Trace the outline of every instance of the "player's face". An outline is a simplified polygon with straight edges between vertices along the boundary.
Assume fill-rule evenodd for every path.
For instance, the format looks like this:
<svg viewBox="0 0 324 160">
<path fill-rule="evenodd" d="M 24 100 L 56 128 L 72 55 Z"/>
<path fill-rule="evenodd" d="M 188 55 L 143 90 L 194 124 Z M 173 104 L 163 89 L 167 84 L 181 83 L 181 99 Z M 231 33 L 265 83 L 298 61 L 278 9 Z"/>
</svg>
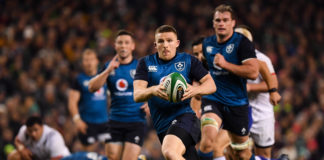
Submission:
<svg viewBox="0 0 324 160">
<path fill-rule="evenodd" d="M 117 37 L 115 41 L 115 49 L 117 53 L 118 57 L 119 58 L 124 59 L 132 55 L 132 53 L 135 48 L 135 44 L 131 36 L 127 35 L 121 35 Z"/>
<path fill-rule="evenodd" d="M 202 48 L 202 44 L 197 44 L 199 45 L 194 45 L 192 49 L 193 51 L 193 56 L 195 56 L 198 60 L 202 61 L 203 53 Z"/>
<path fill-rule="evenodd" d="M 235 20 L 232 19 L 231 14 L 232 13 L 225 11 L 227 12 L 217 12 L 219 11 L 215 12 L 213 21 L 213 25 L 216 35 L 222 38 L 226 38 L 225 39 L 231 36 L 233 32 L 233 29 L 235 25 Z"/>
<path fill-rule="evenodd" d="M 38 124 L 34 124 L 33 126 L 29 127 L 27 127 L 27 133 L 34 141 L 38 141 L 41 137 L 43 133 L 43 126 Z"/>
<path fill-rule="evenodd" d="M 92 54 L 84 54 L 82 58 L 82 63 L 84 72 L 88 74 L 92 74 L 97 72 L 98 62 L 99 64 L 99 62 L 95 53 L 90 53 Z"/>
<path fill-rule="evenodd" d="M 155 36 L 155 46 L 158 52 L 159 58 L 161 58 L 163 60 L 170 60 L 175 56 L 177 47 L 179 46 L 180 42 L 177 38 L 177 35 L 173 32 L 165 32 L 161 33 L 157 33 Z"/>
</svg>

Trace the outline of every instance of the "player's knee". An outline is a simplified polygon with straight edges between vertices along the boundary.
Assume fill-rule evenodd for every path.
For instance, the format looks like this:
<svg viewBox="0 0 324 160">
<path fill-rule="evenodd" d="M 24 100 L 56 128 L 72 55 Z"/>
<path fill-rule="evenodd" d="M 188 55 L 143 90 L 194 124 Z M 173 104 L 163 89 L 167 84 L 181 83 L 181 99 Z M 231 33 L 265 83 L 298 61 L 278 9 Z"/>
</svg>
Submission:
<svg viewBox="0 0 324 160">
<path fill-rule="evenodd" d="M 204 118 L 202 118 L 201 123 L 201 127 L 202 129 L 208 126 L 212 127 L 212 128 L 216 129 L 217 132 L 219 128 L 219 126 L 216 120 L 212 118 L 206 117 Z"/>
<path fill-rule="evenodd" d="M 165 159 L 170 160 L 174 159 L 179 156 L 176 155 L 180 153 L 178 153 L 174 150 L 170 149 L 164 149 L 163 148 L 162 153 Z"/>
<path fill-rule="evenodd" d="M 111 160 L 120 160 L 121 156 L 119 154 L 111 153 L 107 155 L 108 159 Z"/>
<path fill-rule="evenodd" d="M 230 144 L 233 150 L 238 150 L 236 151 L 244 150 L 248 149 L 253 143 L 249 137 L 245 142 L 241 143 L 233 143 L 233 142 Z"/>
<path fill-rule="evenodd" d="M 249 148 L 251 141 L 252 140 L 248 139 L 245 142 L 241 143 L 232 143 L 230 144 L 232 149 L 234 150 L 235 156 L 238 159 L 243 159 L 241 160 L 249 159 L 250 154 L 247 154 L 247 152 L 251 152 L 249 150 Z"/>
</svg>

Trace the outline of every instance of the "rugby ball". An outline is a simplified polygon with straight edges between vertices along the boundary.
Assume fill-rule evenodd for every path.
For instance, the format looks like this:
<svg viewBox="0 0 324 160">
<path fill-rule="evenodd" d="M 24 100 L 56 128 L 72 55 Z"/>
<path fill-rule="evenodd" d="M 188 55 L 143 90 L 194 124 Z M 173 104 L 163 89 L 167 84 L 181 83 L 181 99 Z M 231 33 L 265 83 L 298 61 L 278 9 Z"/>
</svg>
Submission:
<svg viewBox="0 0 324 160">
<path fill-rule="evenodd" d="M 185 79 L 181 74 L 177 72 L 174 72 L 172 73 L 165 77 L 165 78 L 163 82 L 163 86 L 167 89 L 165 90 L 168 96 L 168 100 L 171 102 L 180 102 L 182 97 L 183 97 L 184 92 L 187 88 L 187 83 Z"/>
</svg>

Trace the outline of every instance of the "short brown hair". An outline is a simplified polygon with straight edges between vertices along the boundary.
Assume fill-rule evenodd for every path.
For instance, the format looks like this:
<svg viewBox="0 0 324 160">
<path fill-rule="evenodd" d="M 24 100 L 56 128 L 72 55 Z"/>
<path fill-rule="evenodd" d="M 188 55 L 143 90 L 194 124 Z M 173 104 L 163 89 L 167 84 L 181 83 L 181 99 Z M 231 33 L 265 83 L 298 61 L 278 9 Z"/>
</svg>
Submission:
<svg viewBox="0 0 324 160">
<path fill-rule="evenodd" d="M 131 37 L 133 41 L 135 39 L 134 34 L 129 31 L 125 30 L 119 30 L 116 35 L 115 38 L 115 39 L 119 36 L 123 35 L 127 35 Z"/>
<path fill-rule="evenodd" d="M 82 54 L 82 58 L 85 56 L 83 55 L 87 55 L 94 54 L 97 58 L 97 54 L 95 50 L 87 48 L 87 49 L 84 50 Z"/>
<path fill-rule="evenodd" d="M 177 36 L 177 32 L 175 28 L 173 26 L 169 25 L 163 25 L 159 27 L 158 27 L 155 32 L 155 34 L 168 32 L 172 32 L 175 33 L 176 37 Z"/>
<path fill-rule="evenodd" d="M 234 19 L 235 19 L 235 13 L 233 9 L 230 5 L 224 4 L 222 4 L 220 5 L 215 8 L 215 12 L 214 13 L 218 12 L 217 11 L 222 13 L 226 12 L 230 12 L 231 14 L 231 18 Z"/>
</svg>

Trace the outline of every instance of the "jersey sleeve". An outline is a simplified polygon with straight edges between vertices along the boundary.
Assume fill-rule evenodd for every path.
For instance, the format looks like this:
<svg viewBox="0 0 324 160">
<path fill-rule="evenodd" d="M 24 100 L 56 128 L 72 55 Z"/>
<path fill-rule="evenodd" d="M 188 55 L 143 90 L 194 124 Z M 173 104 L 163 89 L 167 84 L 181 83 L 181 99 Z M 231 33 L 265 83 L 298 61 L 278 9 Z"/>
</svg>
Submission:
<svg viewBox="0 0 324 160">
<path fill-rule="evenodd" d="M 247 38 L 243 36 L 238 48 L 238 56 L 241 62 L 242 62 L 248 59 L 252 58 L 256 58 L 256 55 L 254 46 L 252 42 L 247 39 Z"/>
<path fill-rule="evenodd" d="M 19 130 L 18 134 L 17 135 L 18 140 L 21 141 L 24 145 L 24 143 L 26 140 L 26 125 L 23 125 Z"/>
<path fill-rule="evenodd" d="M 108 62 L 107 62 L 103 65 L 99 71 L 99 73 L 103 72 L 108 66 L 110 62 L 109 60 Z"/>
<path fill-rule="evenodd" d="M 70 84 L 70 87 L 71 89 L 81 91 L 81 87 L 79 83 L 77 78 L 76 78 L 72 80 Z"/>
<path fill-rule="evenodd" d="M 270 73 L 273 74 L 275 74 L 275 71 L 271 61 L 270 58 L 267 57 L 267 56 L 260 52 L 261 53 L 257 53 L 257 59 L 262 61 L 265 62 L 268 68 Z"/>
<path fill-rule="evenodd" d="M 196 58 L 192 56 L 191 57 L 191 64 L 190 73 L 190 77 L 194 78 L 192 79 L 198 81 L 206 75 L 208 74 L 208 72 L 200 61 Z"/>
<path fill-rule="evenodd" d="M 135 80 L 143 80 L 148 81 L 148 72 L 146 64 L 144 58 L 141 58 L 138 63 L 136 69 L 136 73 L 134 79 Z"/>
<path fill-rule="evenodd" d="M 53 132 L 48 141 L 46 147 L 47 145 L 50 155 L 51 158 L 62 156 L 63 157 L 69 155 L 70 153 L 65 144 L 64 140 L 62 136 L 59 132 Z"/>
</svg>

